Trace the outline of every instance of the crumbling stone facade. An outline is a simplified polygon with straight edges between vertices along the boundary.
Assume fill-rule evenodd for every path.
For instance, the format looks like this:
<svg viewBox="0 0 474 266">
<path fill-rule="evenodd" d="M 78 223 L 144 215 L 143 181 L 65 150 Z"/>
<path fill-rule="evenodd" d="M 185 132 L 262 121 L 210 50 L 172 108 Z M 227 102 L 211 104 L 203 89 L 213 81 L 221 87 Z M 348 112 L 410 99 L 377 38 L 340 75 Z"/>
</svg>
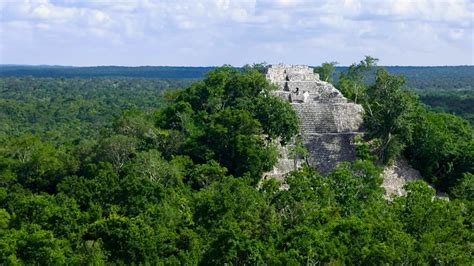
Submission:
<svg viewBox="0 0 474 266">
<path fill-rule="evenodd" d="M 300 123 L 300 132 L 304 145 L 309 151 L 308 163 L 315 168 L 322 174 L 328 174 L 340 161 L 351 161 L 355 159 L 355 147 L 352 141 L 356 135 L 362 134 L 363 110 L 362 106 L 348 101 L 334 86 L 319 79 L 319 75 L 314 73 L 312 68 L 302 65 L 273 65 L 267 68 L 266 77 L 270 82 L 278 87 L 274 94 L 290 102 L 297 113 Z M 281 149 L 282 157 L 277 166 L 267 176 L 279 178 L 299 165 L 301 162 L 288 157 L 288 146 Z"/>
</svg>

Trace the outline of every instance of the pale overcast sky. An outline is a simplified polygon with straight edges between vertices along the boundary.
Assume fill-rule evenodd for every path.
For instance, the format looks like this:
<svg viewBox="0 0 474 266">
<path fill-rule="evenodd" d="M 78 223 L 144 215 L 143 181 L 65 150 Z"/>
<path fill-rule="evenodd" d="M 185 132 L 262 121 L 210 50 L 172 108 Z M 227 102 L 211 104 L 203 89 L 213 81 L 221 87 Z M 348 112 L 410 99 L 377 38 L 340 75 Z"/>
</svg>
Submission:
<svg viewBox="0 0 474 266">
<path fill-rule="evenodd" d="M 381 65 L 472 65 L 474 60 L 474 7 L 473 0 L 135 0 L 0 0 L 0 64 L 108 65 L 179 65 L 194 66 L 232 64 L 236 66 L 257 62 L 301 64 L 317 65 L 325 61 L 339 61 L 343 66 L 358 61 L 366 54 L 380 58 Z"/>
</svg>

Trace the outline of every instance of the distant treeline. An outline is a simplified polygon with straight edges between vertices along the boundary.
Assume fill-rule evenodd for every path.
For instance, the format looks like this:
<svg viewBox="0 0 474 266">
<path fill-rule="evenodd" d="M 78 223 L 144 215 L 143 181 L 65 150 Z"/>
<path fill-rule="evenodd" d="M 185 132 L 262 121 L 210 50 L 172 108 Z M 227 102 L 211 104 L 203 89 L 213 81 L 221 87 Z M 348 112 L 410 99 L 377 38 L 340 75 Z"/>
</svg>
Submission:
<svg viewBox="0 0 474 266">
<path fill-rule="evenodd" d="M 436 111 L 443 111 L 463 117 L 474 124 L 474 66 L 441 66 L 429 67 L 407 66 L 390 66 L 385 68 L 392 74 L 403 75 L 406 80 L 405 88 L 414 90 L 420 95 L 422 102 Z M 189 81 L 204 78 L 207 72 L 216 67 L 190 67 L 156 66 L 125 67 L 121 66 L 76 67 L 64 66 L 38 66 L 16 65 L 0 65 L 0 77 L 31 77 L 54 78 L 123 78 L 185 80 Z M 348 67 L 341 66 L 336 68 L 334 75 L 334 82 L 337 82 L 339 73 L 347 71 Z M 375 77 L 374 73 L 366 77 L 371 81 Z"/>
<path fill-rule="evenodd" d="M 434 66 L 430 67 L 410 66 L 388 66 L 384 68 L 390 73 L 397 75 L 403 75 L 406 80 L 406 87 L 419 90 L 437 90 L 441 89 L 446 90 L 474 90 L 474 66 Z M 339 73 L 347 70 L 347 67 L 336 67 L 335 79 L 337 80 L 337 77 Z"/>
<path fill-rule="evenodd" d="M 183 78 L 190 79 L 198 79 L 203 78 L 206 73 L 215 67 L 194 67 L 154 66 L 127 67 L 119 66 L 77 67 L 59 66 L 36 66 L 14 65 L 0 65 L 0 77 L 23 77 L 27 76 L 36 77 L 62 77 L 69 78 L 73 77 L 82 78 L 107 77 L 121 77 L 154 78 L 179 79 Z M 392 74 L 405 75 L 407 82 L 407 87 L 414 89 L 474 89 L 474 66 L 438 66 L 434 67 L 402 66 L 390 66 L 385 68 Z M 348 67 L 336 67 L 337 72 L 345 71 Z"/>
<path fill-rule="evenodd" d="M 57 66 L 36 66 L 14 65 L 0 65 L 0 77 L 24 77 L 28 76 L 33 77 L 49 77 L 80 78 L 111 77 L 154 78 L 179 79 L 199 79 L 204 77 L 204 74 L 215 67 L 182 67 L 160 66 L 145 66 L 135 67 L 113 66 L 81 67 Z"/>
</svg>

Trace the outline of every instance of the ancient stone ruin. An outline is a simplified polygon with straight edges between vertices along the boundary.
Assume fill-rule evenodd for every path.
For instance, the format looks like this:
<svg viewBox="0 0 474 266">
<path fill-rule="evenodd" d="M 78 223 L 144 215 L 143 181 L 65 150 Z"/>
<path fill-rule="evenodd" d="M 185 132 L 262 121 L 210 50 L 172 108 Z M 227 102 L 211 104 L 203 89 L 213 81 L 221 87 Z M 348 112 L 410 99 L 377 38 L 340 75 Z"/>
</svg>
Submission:
<svg viewBox="0 0 474 266">
<path fill-rule="evenodd" d="M 353 141 L 356 135 L 362 134 L 363 110 L 362 106 L 348 101 L 340 92 L 329 83 L 320 80 L 319 75 L 314 73 L 312 68 L 302 65 L 273 65 L 267 68 L 266 77 L 270 82 L 279 88 L 274 94 L 290 102 L 297 113 L 300 123 L 300 132 L 304 145 L 309 152 L 308 163 L 324 175 L 328 174 L 340 161 L 351 161 L 355 159 L 355 147 Z M 269 176 L 279 178 L 299 165 L 301 161 L 290 158 L 288 151 L 291 147 L 281 147 L 281 159 L 272 172 L 265 174 Z"/>
</svg>

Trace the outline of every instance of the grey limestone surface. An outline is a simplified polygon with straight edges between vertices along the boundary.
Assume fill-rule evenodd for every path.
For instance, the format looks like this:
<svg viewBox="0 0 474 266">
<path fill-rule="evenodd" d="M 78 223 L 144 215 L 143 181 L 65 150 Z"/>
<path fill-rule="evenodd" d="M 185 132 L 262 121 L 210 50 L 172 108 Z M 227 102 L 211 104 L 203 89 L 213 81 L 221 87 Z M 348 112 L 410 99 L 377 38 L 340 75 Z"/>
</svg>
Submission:
<svg viewBox="0 0 474 266">
<path fill-rule="evenodd" d="M 362 134 L 363 108 L 357 104 L 351 103 L 333 86 L 329 83 L 319 80 L 319 75 L 313 73 L 313 69 L 304 65 L 284 65 L 280 64 L 267 67 L 266 78 L 278 88 L 273 94 L 290 102 L 298 115 L 300 126 L 300 133 L 309 152 L 307 162 L 322 174 L 326 175 L 340 162 L 355 160 L 355 147 L 352 141 L 356 135 Z M 288 158 L 287 148 L 281 148 L 281 158 L 274 170 L 266 174 L 266 176 L 280 178 L 289 171 L 294 170 L 295 166 L 300 165 L 302 161 Z"/>
<path fill-rule="evenodd" d="M 404 187 L 406 183 L 411 181 L 422 180 L 421 174 L 416 170 L 412 168 L 408 162 L 404 157 L 400 157 L 395 160 L 392 165 L 387 166 L 384 168 L 383 175 L 384 178 L 382 186 L 385 190 L 386 194 L 386 198 L 389 199 L 395 196 L 402 196 L 407 194 Z"/>
</svg>

